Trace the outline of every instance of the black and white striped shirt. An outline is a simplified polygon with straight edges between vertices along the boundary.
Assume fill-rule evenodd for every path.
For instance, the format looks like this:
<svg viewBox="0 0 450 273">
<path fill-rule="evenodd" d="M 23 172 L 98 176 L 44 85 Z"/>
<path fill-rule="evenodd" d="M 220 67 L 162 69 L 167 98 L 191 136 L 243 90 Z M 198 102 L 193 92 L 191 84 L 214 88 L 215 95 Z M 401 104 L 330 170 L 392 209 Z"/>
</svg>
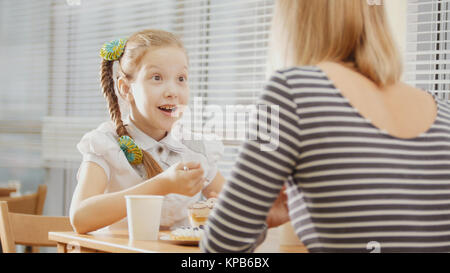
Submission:
<svg viewBox="0 0 450 273">
<path fill-rule="evenodd" d="M 201 245 L 202 250 L 208 252 L 241 252 L 252 251 L 256 240 L 264 230 L 267 213 L 284 183 L 288 184 L 288 204 L 291 221 L 298 236 L 310 252 L 370 252 L 372 245 L 378 246 L 381 252 L 450 252 L 450 105 L 434 97 L 438 107 L 438 115 L 432 126 L 424 133 L 412 139 L 396 138 L 377 128 L 357 111 L 318 67 L 296 67 L 276 72 L 265 88 L 260 102 L 269 105 L 279 105 L 279 147 L 274 151 L 261 151 L 261 139 L 245 141 L 230 178 L 219 197 L 219 202 L 209 218 Z"/>
</svg>

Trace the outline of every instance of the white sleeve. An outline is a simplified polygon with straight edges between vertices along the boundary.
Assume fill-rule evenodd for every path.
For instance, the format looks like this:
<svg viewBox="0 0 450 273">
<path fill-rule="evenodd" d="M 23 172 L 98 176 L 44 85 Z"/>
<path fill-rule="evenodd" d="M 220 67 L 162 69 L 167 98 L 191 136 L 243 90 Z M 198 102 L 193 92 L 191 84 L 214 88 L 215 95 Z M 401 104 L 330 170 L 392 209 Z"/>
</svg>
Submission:
<svg viewBox="0 0 450 273">
<path fill-rule="evenodd" d="M 105 134 L 95 130 L 85 134 L 77 145 L 77 149 L 79 150 L 83 157 L 83 162 L 87 161 L 96 163 L 103 168 L 107 176 L 109 182 L 110 176 L 110 168 L 105 158 L 107 154 L 109 149 L 116 148 L 111 146 L 116 146 L 120 148 L 118 144 L 112 142 L 110 138 Z M 77 175 L 77 181 L 78 179 L 78 173 Z"/>
</svg>

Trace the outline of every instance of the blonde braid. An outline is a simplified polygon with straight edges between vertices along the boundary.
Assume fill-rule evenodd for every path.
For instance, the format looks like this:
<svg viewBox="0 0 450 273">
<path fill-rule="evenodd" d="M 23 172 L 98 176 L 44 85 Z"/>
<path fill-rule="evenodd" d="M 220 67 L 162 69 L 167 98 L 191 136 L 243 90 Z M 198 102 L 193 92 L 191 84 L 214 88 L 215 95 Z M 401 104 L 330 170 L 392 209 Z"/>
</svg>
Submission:
<svg viewBox="0 0 450 273">
<path fill-rule="evenodd" d="M 119 137 L 126 135 L 129 136 L 121 118 L 121 113 L 117 97 L 115 93 L 114 87 L 113 72 L 113 67 L 114 61 L 102 60 L 101 69 L 101 81 L 102 91 L 105 98 L 107 100 L 109 112 L 111 119 L 116 125 L 116 132 Z"/>
</svg>

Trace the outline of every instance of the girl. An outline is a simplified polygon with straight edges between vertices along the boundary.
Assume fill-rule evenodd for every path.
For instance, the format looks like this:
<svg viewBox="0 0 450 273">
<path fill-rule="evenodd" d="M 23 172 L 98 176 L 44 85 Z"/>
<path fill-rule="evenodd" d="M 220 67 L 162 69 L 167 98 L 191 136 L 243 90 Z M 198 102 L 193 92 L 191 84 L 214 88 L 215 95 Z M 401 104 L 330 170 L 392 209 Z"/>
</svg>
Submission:
<svg viewBox="0 0 450 273">
<path fill-rule="evenodd" d="M 189 97 L 188 78 L 188 59 L 187 54 L 180 40 L 172 34 L 161 30 L 144 30 L 134 34 L 126 41 L 122 39 L 107 44 L 102 48 L 101 83 L 104 96 L 107 100 L 111 121 L 103 123 L 96 129 L 84 135 L 77 147 L 84 157 L 77 175 L 78 182 L 72 201 L 70 211 L 70 220 L 77 233 L 86 233 L 106 226 L 127 229 L 125 195 L 141 194 L 158 195 L 165 195 L 161 217 L 161 227 L 173 227 L 187 224 L 187 206 L 199 200 L 202 194 L 207 198 L 212 197 L 221 190 L 224 179 L 217 169 L 216 163 L 222 152 L 222 144 L 215 141 L 178 141 L 170 133 L 173 124 L 180 118 L 182 106 L 187 105 Z M 128 117 L 123 120 L 114 87 L 130 109 Z M 118 74 L 115 82 L 113 76 L 113 65 L 117 61 Z M 180 163 L 184 157 L 195 158 L 196 162 Z M 204 187 L 204 181 L 208 182 L 208 186 Z"/>
</svg>

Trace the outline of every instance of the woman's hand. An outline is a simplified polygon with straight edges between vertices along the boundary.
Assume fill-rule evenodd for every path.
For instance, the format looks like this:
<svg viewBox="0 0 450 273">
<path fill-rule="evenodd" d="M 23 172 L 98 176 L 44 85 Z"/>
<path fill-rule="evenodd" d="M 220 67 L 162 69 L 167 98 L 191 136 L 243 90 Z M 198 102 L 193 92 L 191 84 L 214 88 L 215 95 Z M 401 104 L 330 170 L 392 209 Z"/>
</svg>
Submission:
<svg viewBox="0 0 450 273">
<path fill-rule="evenodd" d="M 192 162 L 186 163 L 180 163 L 173 165 L 161 174 L 161 175 L 167 179 L 168 193 L 173 193 L 185 195 L 189 196 L 193 196 L 199 192 L 203 188 L 204 178 L 203 176 L 204 172 L 201 166 L 201 164 Z"/>
<path fill-rule="evenodd" d="M 267 215 L 266 221 L 268 228 L 271 228 L 279 226 L 289 221 L 290 220 L 289 215 L 289 211 L 287 205 L 287 197 L 285 191 L 286 187 L 284 185 L 278 196 L 269 212 L 268 217 Z"/>
</svg>

